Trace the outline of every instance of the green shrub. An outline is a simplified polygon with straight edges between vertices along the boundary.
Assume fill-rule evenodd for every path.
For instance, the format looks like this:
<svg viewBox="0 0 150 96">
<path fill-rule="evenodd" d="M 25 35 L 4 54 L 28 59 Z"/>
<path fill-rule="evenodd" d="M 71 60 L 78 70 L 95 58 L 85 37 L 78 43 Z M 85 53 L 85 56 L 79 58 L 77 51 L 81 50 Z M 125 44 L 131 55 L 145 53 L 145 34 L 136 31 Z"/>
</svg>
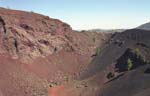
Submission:
<svg viewBox="0 0 150 96">
<path fill-rule="evenodd" d="M 132 60 L 129 58 L 128 57 L 127 63 L 127 67 L 128 71 L 132 69 L 133 65 Z"/>
<path fill-rule="evenodd" d="M 135 53 L 138 57 L 140 55 L 140 51 L 139 48 L 135 48 L 134 50 L 133 48 L 133 53 Z"/>
<path fill-rule="evenodd" d="M 101 51 L 100 47 L 99 49 L 98 47 L 96 50 L 96 55 L 99 55 Z"/>
</svg>

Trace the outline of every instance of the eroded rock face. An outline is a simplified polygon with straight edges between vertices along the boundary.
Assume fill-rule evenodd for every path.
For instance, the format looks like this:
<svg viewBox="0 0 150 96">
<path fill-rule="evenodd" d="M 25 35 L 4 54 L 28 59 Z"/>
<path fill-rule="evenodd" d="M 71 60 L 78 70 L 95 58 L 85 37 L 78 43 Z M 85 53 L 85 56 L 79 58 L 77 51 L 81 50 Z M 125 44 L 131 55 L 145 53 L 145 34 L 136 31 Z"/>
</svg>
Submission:
<svg viewBox="0 0 150 96">
<path fill-rule="evenodd" d="M 1 53 L 5 51 L 9 52 L 14 58 L 24 58 L 29 59 L 27 58 L 32 58 L 40 56 L 44 56 L 55 53 L 56 52 L 61 50 L 66 44 L 67 40 L 64 36 L 66 34 L 67 36 L 68 32 L 70 32 L 72 31 L 69 25 L 66 24 L 58 20 L 52 19 L 48 17 L 30 13 L 18 11 L 12 11 L 4 9 L 0 9 L 0 20 L 1 38 L 1 42 L 4 48 L 1 48 Z"/>
<path fill-rule="evenodd" d="M 88 36 L 84 36 L 85 33 L 80 33 L 78 34 L 74 32 L 73 31 L 69 25 L 61 21 L 37 14 L 27 12 L 7 10 L 8 9 L 0 9 L 0 28 L 1 32 L 0 36 L 1 41 L 0 42 L 1 44 L 0 53 L 7 52 L 14 58 L 20 58 L 26 61 L 30 60 L 37 57 L 44 57 L 58 52 L 64 49 L 68 48 L 68 50 L 72 50 L 73 51 L 74 49 L 78 51 L 85 50 L 89 49 L 88 48 L 84 49 L 85 47 L 82 48 L 83 45 L 81 45 L 83 41 L 84 46 L 93 47 L 92 51 L 93 50 L 94 50 L 96 44 L 95 44 L 91 45 L 91 43 L 87 41 L 89 39 Z M 100 37 L 92 37 L 90 38 L 96 40 L 94 39 L 100 38 L 104 40 L 107 38 L 106 34 L 102 33 L 103 34 L 98 34 L 102 36 Z M 99 44 L 97 44 L 97 45 L 101 45 Z M 101 42 L 102 43 L 105 41 Z"/>
</svg>

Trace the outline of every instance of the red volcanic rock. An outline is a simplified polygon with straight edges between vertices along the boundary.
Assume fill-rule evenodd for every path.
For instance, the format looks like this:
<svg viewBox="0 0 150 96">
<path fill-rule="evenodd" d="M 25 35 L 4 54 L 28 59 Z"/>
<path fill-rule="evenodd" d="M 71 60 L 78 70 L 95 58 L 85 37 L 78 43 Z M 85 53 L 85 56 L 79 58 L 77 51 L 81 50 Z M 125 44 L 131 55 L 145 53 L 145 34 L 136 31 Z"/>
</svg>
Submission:
<svg viewBox="0 0 150 96">
<path fill-rule="evenodd" d="M 28 59 L 41 56 L 46 56 L 50 54 L 52 54 L 57 51 L 57 52 L 61 50 L 66 44 L 67 40 L 64 35 L 67 34 L 72 31 L 69 25 L 66 24 L 58 20 L 52 19 L 46 16 L 44 16 L 27 12 L 18 11 L 14 11 L 5 9 L 0 9 L 0 13 L 1 29 L 1 37 L 3 48 L 3 50 L 1 47 L 1 52 L 7 51 L 8 52 L 15 58 L 19 58 Z"/>
<path fill-rule="evenodd" d="M 73 31 L 71 27 L 67 24 L 63 22 L 56 19 L 49 18 L 48 16 L 45 16 L 31 12 L 27 12 L 0 8 L 0 96 L 14 96 L 47 96 L 48 92 L 47 93 L 48 87 L 50 82 L 54 81 L 61 85 L 70 80 L 74 79 L 75 76 L 90 63 L 97 47 L 100 47 L 105 44 L 111 35 L 107 33 L 77 32 Z"/>
<path fill-rule="evenodd" d="M 44 57 L 53 54 L 62 50 L 62 49 L 69 48 L 66 50 L 74 50 L 74 49 L 78 51 L 83 50 L 83 51 L 87 50 L 91 50 L 87 48 L 88 47 L 94 47 L 94 45 L 92 45 L 91 40 L 87 40 L 90 38 L 87 36 L 83 36 L 87 34 L 81 33 L 76 33 L 72 31 L 71 27 L 67 24 L 55 19 L 49 18 L 49 17 L 33 13 L 12 10 L 2 9 L 1 7 L 0 12 L 0 23 L 1 35 L 0 33 L 1 44 L 0 53 L 4 53 L 7 52 L 14 58 L 20 58 L 26 61 L 30 60 L 33 58 L 40 57 Z M 99 37 L 103 39 L 107 37 L 105 33 L 103 37 Z M 97 39 L 97 37 L 93 37 L 93 38 Z M 83 46 L 87 46 L 85 47 L 81 47 Z"/>
</svg>

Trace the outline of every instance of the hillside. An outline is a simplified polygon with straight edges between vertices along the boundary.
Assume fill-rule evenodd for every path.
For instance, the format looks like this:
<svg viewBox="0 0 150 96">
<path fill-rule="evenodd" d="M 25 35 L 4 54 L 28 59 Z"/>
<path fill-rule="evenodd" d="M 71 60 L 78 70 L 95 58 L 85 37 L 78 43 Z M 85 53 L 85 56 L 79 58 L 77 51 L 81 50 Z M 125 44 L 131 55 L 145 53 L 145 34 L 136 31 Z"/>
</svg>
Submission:
<svg viewBox="0 0 150 96">
<path fill-rule="evenodd" d="M 88 65 L 87 69 L 82 72 L 81 71 L 81 76 L 78 78 L 82 80 L 82 79 L 87 80 L 85 79 L 93 77 L 92 81 L 97 80 L 98 77 L 99 79 L 99 83 L 102 87 L 99 90 L 98 96 L 149 96 L 150 94 L 148 90 L 150 90 L 149 79 L 150 81 L 150 65 L 149 67 L 150 59 L 150 31 L 139 30 L 137 29 L 131 29 L 133 30 L 129 30 L 122 32 L 124 33 L 117 33 L 112 36 L 107 46 L 105 46 L 99 54 L 100 55 L 96 56 L 89 66 Z"/>
<path fill-rule="evenodd" d="M 122 32 L 116 32 L 116 33 L 88 31 L 77 32 L 72 29 L 70 25 L 57 19 L 50 18 L 50 17 L 39 14 L 33 12 L 29 12 L 0 8 L 0 96 L 150 96 L 150 64 L 150 31 L 141 28 L 137 29 L 126 30 Z"/>
<path fill-rule="evenodd" d="M 51 17 L 41 15 L 36 13 L 5 9 L 0 7 L 0 96 L 48 96 L 48 89 L 53 85 L 61 85 L 73 79 L 76 75 L 79 72 L 87 66 L 91 61 L 96 50 L 98 46 L 103 46 L 107 41 L 111 35 L 107 33 L 98 33 L 94 32 L 90 33 L 80 33 L 73 31 L 71 27 L 67 24 L 59 20 L 50 18 Z"/>
<path fill-rule="evenodd" d="M 118 32 L 122 32 L 128 29 L 92 29 L 87 31 L 92 32 L 107 32 L 111 33 Z"/>
<path fill-rule="evenodd" d="M 136 29 L 141 29 L 146 30 L 150 30 L 150 23 L 147 23 L 143 24 L 137 27 Z"/>
</svg>

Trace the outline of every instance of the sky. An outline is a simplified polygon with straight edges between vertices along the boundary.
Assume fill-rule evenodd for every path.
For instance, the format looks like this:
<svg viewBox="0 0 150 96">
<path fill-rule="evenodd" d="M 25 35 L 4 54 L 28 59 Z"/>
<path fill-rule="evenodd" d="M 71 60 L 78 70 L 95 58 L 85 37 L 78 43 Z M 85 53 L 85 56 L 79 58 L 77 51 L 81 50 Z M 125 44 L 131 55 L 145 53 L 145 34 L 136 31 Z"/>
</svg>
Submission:
<svg viewBox="0 0 150 96">
<path fill-rule="evenodd" d="M 49 16 L 49 17 L 59 19 L 64 22 L 68 23 L 75 30 L 79 30 L 98 29 L 110 29 L 133 28 L 138 26 L 144 23 L 146 23 L 150 21 L 150 0 L 0 0 L 0 7 L 4 7 L 7 8 L 20 10 L 31 11 Z"/>
</svg>

